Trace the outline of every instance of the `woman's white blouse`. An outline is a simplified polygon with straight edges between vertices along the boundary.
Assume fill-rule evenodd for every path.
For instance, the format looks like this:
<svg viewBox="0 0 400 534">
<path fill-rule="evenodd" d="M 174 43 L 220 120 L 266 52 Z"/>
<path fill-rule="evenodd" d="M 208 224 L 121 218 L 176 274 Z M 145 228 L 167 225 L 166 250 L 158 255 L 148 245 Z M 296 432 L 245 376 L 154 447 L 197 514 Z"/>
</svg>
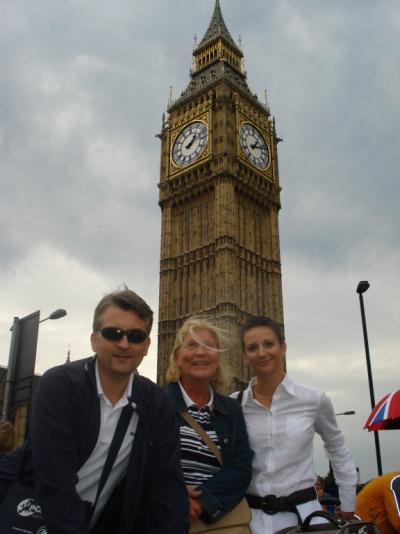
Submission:
<svg viewBox="0 0 400 534">
<path fill-rule="evenodd" d="M 342 504 L 341 508 L 345 511 L 353 511 L 355 506 L 356 470 L 343 436 L 337 425 L 333 407 L 331 402 L 325 393 L 293 383 L 287 375 L 275 390 L 270 410 L 259 403 L 253 396 L 252 390 L 253 378 L 243 395 L 242 406 L 249 436 L 250 446 L 254 452 L 252 480 L 247 493 L 259 496 L 271 494 L 278 496 L 286 496 L 295 491 L 315 485 L 316 475 L 313 465 L 313 440 L 315 432 L 320 434 L 332 466 L 339 489 L 339 494 Z M 301 515 L 319 507 L 316 501 L 317 507 L 302 505 L 298 507 Z M 278 520 L 278 516 L 292 515 L 287 513 L 264 517 Z M 257 511 L 260 517 L 267 516 L 261 511 Z M 263 520 L 264 528 L 268 528 L 267 522 Z M 234 393 L 231 397 L 237 397 L 238 393 Z"/>
</svg>

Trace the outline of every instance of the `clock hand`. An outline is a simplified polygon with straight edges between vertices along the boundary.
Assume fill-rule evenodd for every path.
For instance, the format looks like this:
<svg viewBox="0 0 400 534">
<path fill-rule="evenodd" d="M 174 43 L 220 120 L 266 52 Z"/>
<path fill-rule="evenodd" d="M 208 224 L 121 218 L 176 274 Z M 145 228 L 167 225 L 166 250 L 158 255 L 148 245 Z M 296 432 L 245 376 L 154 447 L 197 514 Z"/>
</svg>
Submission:
<svg viewBox="0 0 400 534">
<path fill-rule="evenodd" d="M 250 146 L 251 149 L 257 148 L 261 149 L 261 146 L 257 143 L 259 142 L 256 142 L 251 145 Z"/>
<path fill-rule="evenodd" d="M 185 146 L 186 149 L 188 149 L 192 146 L 194 141 L 196 138 L 196 134 L 193 134 L 193 136 L 189 143 L 186 145 Z"/>
</svg>

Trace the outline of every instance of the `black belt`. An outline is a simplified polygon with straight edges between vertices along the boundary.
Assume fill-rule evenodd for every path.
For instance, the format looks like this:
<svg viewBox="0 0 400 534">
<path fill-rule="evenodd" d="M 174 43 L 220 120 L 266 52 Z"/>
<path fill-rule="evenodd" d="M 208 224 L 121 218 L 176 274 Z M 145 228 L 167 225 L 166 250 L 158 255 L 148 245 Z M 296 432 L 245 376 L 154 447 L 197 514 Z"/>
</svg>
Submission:
<svg viewBox="0 0 400 534">
<path fill-rule="evenodd" d="M 278 497 L 275 495 L 268 495 L 261 497 L 248 494 L 247 493 L 246 498 L 250 508 L 259 509 L 268 515 L 272 515 L 281 512 L 291 512 L 296 514 L 301 525 L 301 518 L 296 506 L 314 500 L 317 498 L 315 487 L 310 487 L 305 489 L 299 490 L 287 496 L 282 497 Z"/>
</svg>

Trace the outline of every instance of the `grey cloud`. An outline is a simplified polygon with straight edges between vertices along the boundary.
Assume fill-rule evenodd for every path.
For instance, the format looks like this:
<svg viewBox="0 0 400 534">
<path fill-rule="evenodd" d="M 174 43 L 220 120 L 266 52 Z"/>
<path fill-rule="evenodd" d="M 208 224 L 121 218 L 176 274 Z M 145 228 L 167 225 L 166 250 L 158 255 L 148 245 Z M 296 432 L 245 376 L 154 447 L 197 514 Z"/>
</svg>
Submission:
<svg viewBox="0 0 400 534">
<path fill-rule="evenodd" d="M 41 331 L 40 370 L 54 363 L 53 349 L 61 362 L 70 341 L 77 357 L 89 349 L 78 324 L 90 324 L 92 309 L 102 294 L 125 281 L 157 306 L 160 228 L 160 211 L 158 206 L 159 140 L 155 138 L 166 110 L 170 85 L 176 98 L 188 83 L 194 33 L 201 39 L 210 20 L 213 2 L 182 0 L 83 1 L 63 2 L 19 0 L 5 3 L 0 22 L 0 173 L 2 192 L 0 198 L 2 307 L 0 311 L 0 351 L 6 364 L 11 316 L 65 304 L 70 314 L 63 325 Z M 249 85 L 262 101 L 266 87 L 279 136 L 285 140 L 279 146 L 282 201 L 280 220 L 286 328 L 293 372 L 302 382 L 328 390 L 339 408 L 363 410 L 368 404 L 356 284 L 361 279 L 370 279 L 371 287 L 366 298 L 373 355 L 380 360 L 397 361 L 399 323 L 397 301 L 399 162 L 399 123 L 398 88 L 400 80 L 398 41 L 400 6 L 397 0 L 356 0 L 350 2 L 299 1 L 293 0 L 237 2 L 221 1 L 225 21 L 235 40 L 242 36 Z M 373 461 L 358 419 L 352 424 L 359 430 L 348 436 L 365 473 L 372 473 Z M 396 386 L 392 366 L 376 366 L 378 394 Z M 339 354 L 341 368 L 324 378 L 324 361 L 331 370 Z M 392 459 L 385 465 L 395 467 L 390 441 L 385 435 L 385 452 Z M 346 363 L 346 355 L 356 355 L 359 363 Z M 154 358 L 145 368 L 154 370 Z"/>
</svg>

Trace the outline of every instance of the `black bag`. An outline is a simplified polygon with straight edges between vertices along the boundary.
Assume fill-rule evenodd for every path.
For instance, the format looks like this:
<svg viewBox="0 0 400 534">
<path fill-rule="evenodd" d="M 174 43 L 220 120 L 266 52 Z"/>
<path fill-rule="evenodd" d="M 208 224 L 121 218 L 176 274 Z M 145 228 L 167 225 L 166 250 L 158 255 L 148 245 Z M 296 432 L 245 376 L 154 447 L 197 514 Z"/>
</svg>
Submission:
<svg viewBox="0 0 400 534">
<path fill-rule="evenodd" d="M 24 468 L 25 462 L 31 458 L 31 452 L 28 441 L 26 446 L 21 448 L 21 453 L 18 453 L 22 462 L 15 470 L 15 476 L 14 481 L 0 505 L 0 522 L 1 534 L 47 534 L 47 529 L 44 523 L 41 508 L 36 499 L 33 487 L 33 479 L 32 485 L 24 484 L 21 479 Z M 133 413 L 133 406 L 129 403 L 123 409 L 120 415 L 117 425 L 100 478 L 94 503 L 87 503 L 88 507 L 88 524 L 98 501 L 100 495 L 104 487 L 120 448 Z"/>
<path fill-rule="evenodd" d="M 2 458 L 0 472 L 0 529 L 2 534 L 47 534 L 47 530 L 44 524 L 41 509 L 36 500 L 33 488 L 33 473 L 32 468 L 30 443 L 27 439 L 23 445 Z"/>
<path fill-rule="evenodd" d="M 274 534 L 296 534 L 306 532 L 312 532 L 316 534 L 330 532 L 340 534 L 379 534 L 380 530 L 373 523 L 355 520 L 347 522 L 339 517 L 328 512 L 320 511 L 315 511 L 306 517 L 301 526 L 296 526 L 285 528 Z M 310 524 L 311 520 L 317 517 L 327 519 L 329 523 L 316 523 Z"/>
<path fill-rule="evenodd" d="M 11 452 L 1 457 L 0 462 L 0 504 L 4 499 L 14 483 L 17 481 L 29 487 L 33 487 L 33 473 L 30 443 L 28 439 L 22 445 Z"/>
<path fill-rule="evenodd" d="M 47 534 L 47 529 L 44 523 L 40 506 L 35 499 L 33 488 L 18 482 L 14 482 L 0 506 L 1 528 L 2 534 L 12 534 L 16 533 L 33 534 Z"/>
</svg>

